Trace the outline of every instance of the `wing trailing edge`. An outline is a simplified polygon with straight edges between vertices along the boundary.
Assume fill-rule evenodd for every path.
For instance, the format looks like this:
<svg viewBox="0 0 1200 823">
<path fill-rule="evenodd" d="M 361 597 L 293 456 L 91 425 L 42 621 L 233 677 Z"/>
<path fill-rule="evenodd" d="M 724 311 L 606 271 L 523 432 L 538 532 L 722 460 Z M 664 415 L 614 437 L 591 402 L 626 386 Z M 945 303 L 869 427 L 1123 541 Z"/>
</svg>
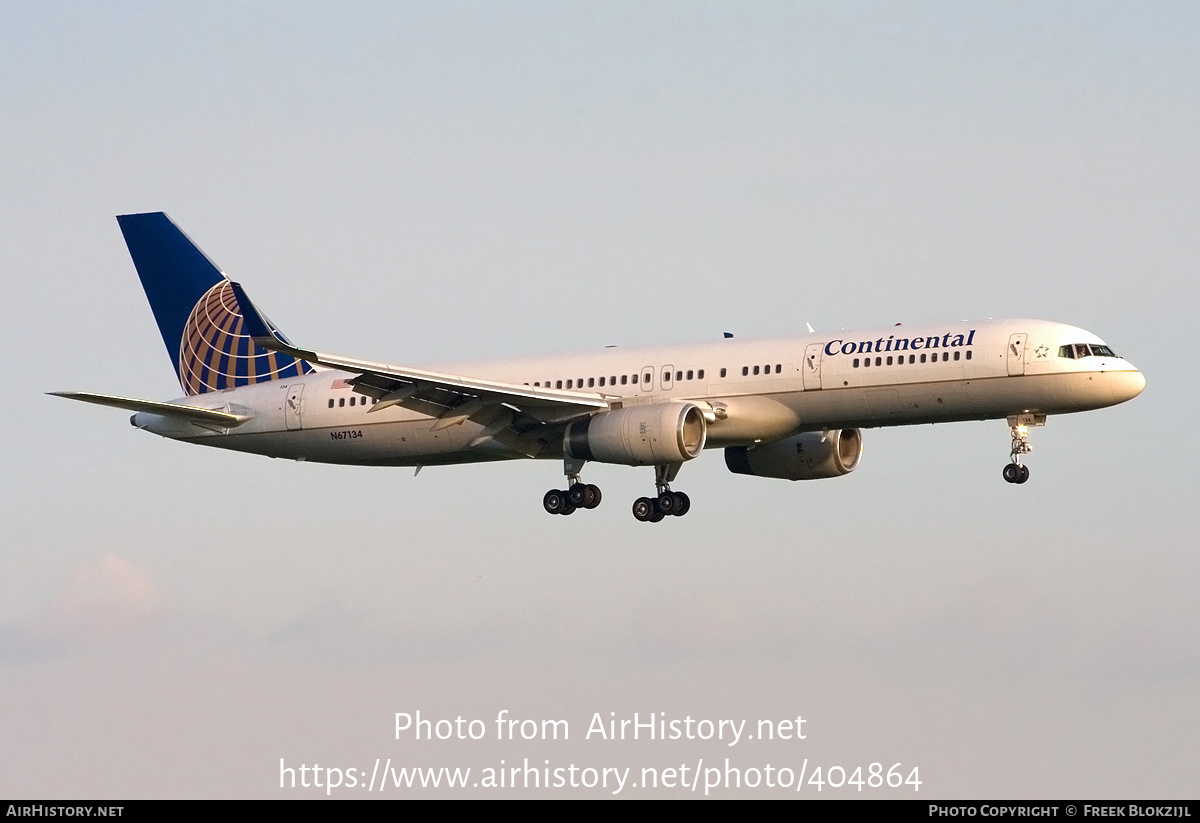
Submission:
<svg viewBox="0 0 1200 823">
<path fill-rule="evenodd" d="M 356 389 L 380 401 L 376 408 L 421 401 L 431 397 L 450 395 L 458 398 L 448 406 L 450 412 L 441 425 L 446 426 L 461 422 L 485 406 L 503 404 L 543 422 L 556 423 L 610 408 L 609 401 L 600 394 L 568 391 L 492 381 L 355 359 L 303 349 L 288 342 L 257 309 L 240 284 L 232 282 L 246 327 L 255 344 L 263 348 L 280 352 L 310 363 L 360 374 L 353 382 Z"/>
</svg>

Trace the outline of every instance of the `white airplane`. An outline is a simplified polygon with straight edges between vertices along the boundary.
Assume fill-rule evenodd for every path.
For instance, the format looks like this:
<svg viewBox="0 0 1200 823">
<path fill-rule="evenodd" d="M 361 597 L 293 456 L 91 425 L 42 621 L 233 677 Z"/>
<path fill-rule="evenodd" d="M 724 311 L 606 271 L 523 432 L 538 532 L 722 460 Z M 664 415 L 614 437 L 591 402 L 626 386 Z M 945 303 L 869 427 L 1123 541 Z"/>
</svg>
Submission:
<svg viewBox="0 0 1200 823">
<path fill-rule="evenodd" d="M 723 447 L 727 466 L 733 473 L 791 480 L 845 476 L 859 465 L 862 449 L 861 428 L 984 419 L 1007 419 L 1011 435 L 1010 461 L 1002 473 L 1008 483 L 1027 482 L 1028 428 L 1044 425 L 1047 416 L 1096 409 L 1130 400 L 1146 386 L 1141 373 L 1091 332 L 1060 323 L 1018 319 L 851 331 L 754 341 L 729 339 L 709 343 L 651 348 L 609 348 L 589 353 L 416 368 L 353 359 L 295 347 L 164 213 L 120 215 L 118 221 L 186 397 L 165 403 L 75 391 L 55 395 L 134 411 L 131 425 L 173 439 L 276 457 L 340 464 L 416 467 L 526 458 L 562 460 L 568 488 L 549 490 L 542 501 L 546 512 L 560 515 L 599 505 L 602 492 L 579 478 L 586 461 L 654 467 L 656 494 L 633 503 L 635 519 L 653 522 L 689 511 L 689 497 L 670 488 L 681 466 L 708 448 Z"/>
</svg>

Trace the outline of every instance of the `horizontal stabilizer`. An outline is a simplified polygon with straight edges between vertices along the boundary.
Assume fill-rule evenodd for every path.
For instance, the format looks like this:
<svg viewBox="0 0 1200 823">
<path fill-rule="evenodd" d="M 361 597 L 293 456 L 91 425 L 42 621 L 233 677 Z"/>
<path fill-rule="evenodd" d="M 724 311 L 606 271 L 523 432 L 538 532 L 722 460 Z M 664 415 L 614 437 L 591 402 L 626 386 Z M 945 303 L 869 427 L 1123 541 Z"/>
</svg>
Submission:
<svg viewBox="0 0 1200 823">
<path fill-rule="evenodd" d="M 214 409 L 200 408 L 180 404 L 121 397 L 84 392 L 50 392 L 51 395 L 106 406 L 114 407 L 136 412 L 143 412 L 205 425 L 217 425 L 229 428 L 239 426 L 251 420 L 252 416 Z"/>
</svg>

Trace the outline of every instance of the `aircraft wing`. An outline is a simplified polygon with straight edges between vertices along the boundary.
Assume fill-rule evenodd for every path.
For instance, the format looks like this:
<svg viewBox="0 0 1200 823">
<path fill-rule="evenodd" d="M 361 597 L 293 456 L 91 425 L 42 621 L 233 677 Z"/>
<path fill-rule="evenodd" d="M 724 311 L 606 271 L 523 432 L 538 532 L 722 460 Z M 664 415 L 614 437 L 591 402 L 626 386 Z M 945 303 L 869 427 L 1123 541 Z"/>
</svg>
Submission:
<svg viewBox="0 0 1200 823">
<path fill-rule="evenodd" d="M 153 401 L 83 392 L 49 392 L 54 396 L 138 412 L 144 412 L 204 425 L 216 425 L 228 428 L 237 426 L 249 421 L 251 416 L 215 409 L 209 409 L 165 402 Z"/>
<path fill-rule="evenodd" d="M 255 307 L 239 283 L 231 283 L 248 330 L 256 345 L 266 349 L 282 352 L 310 363 L 360 374 L 352 382 L 358 391 L 379 400 L 368 413 L 399 404 L 421 407 L 431 405 L 445 410 L 434 428 L 444 428 L 464 421 L 491 405 L 505 405 L 543 423 L 559 423 L 609 407 L 609 401 L 600 394 L 568 391 L 499 382 L 361 360 L 299 348 L 285 340 Z"/>
</svg>

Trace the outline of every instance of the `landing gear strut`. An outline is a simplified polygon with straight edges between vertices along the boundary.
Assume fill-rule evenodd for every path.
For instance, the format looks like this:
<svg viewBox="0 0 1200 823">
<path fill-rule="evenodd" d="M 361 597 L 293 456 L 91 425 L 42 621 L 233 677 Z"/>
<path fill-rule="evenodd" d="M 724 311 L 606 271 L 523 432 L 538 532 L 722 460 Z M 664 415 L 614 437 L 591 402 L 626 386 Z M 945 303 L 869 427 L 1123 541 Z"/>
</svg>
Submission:
<svg viewBox="0 0 1200 823">
<path fill-rule="evenodd" d="M 632 509 L 634 518 L 642 522 L 659 522 L 666 516 L 684 516 L 690 509 L 690 499 L 686 493 L 672 491 L 669 484 L 677 475 L 682 463 L 655 466 L 657 496 L 653 498 L 646 497 L 638 498 L 634 503 Z"/>
<path fill-rule="evenodd" d="M 579 476 L 585 461 L 572 458 L 564 458 L 564 473 L 568 479 L 568 488 L 564 490 L 553 489 L 547 492 L 543 499 L 543 506 L 548 513 L 555 514 L 570 515 L 578 509 L 595 509 L 602 500 L 601 490 L 595 484 L 584 484 Z"/>
<path fill-rule="evenodd" d="M 1042 414 L 1020 414 L 1008 417 L 1012 442 L 1010 454 L 1011 462 L 1004 467 L 1002 475 L 1005 481 L 1011 484 L 1023 484 L 1029 479 L 1030 469 L 1022 463 L 1022 456 L 1031 452 L 1032 447 L 1028 440 L 1028 428 L 1041 426 L 1045 425 L 1046 416 Z"/>
</svg>

